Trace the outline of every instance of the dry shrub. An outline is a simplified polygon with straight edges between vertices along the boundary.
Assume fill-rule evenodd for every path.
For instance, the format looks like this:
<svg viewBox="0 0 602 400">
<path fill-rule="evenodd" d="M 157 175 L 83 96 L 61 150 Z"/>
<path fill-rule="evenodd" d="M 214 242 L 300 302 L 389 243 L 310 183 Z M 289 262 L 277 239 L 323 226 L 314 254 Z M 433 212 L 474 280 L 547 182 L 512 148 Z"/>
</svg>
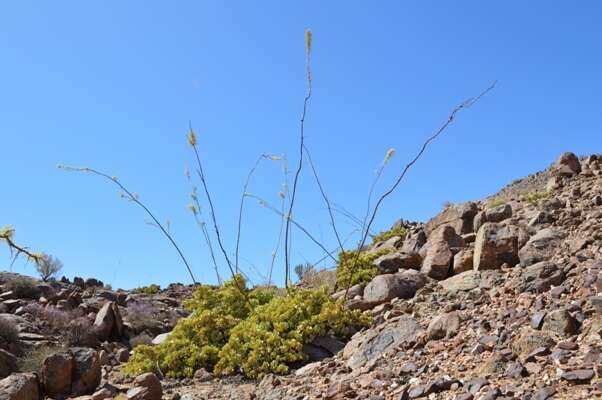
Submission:
<svg viewBox="0 0 602 400">
<path fill-rule="evenodd" d="M 7 318 L 0 316 L 0 348 L 6 348 L 11 344 L 19 342 L 18 330 L 15 323 L 11 320 Z"/>
<path fill-rule="evenodd" d="M 151 324 L 155 317 L 155 310 L 152 304 L 148 302 L 133 302 L 128 305 L 126 310 L 127 312 L 127 319 L 132 325 L 136 329 L 143 329 Z"/>
<path fill-rule="evenodd" d="M 91 321 L 85 317 L 80 317 L 70 322 L 65 332 L 64 339 L 65 343 L 71 346 L 75 346 L 94 347 L 94 346 L 98 340 L 94 334 Z"/>
<path fill-rule="evenodd" d="M 23 357 L 20 357 L 17 362 L 18 372 L 35 372 L 37 373 L 40 369 L 44 360 L 48 357 L 60 351 L 61 347 L 54 345 L 45 345 L 30 350 L 25 353 Z"/>
<path fill-rule="evenodd" d="M 40 292 L 37 287 L 36 282 L 32 279 L 24 277 L 18 277 L 11 280 L 6 284 L 6 288 L 14 293 L 17 298 L 21 298 L 38 299 Z"/>
<path fill-rule="evenodd" d="M 59 309 L 53 306 L 43 306 L 38 303 L 32 303 L 24 306 L 24 311 L 39 319 L 46 321 L 53 330 L 61 331 L 69 327 L 69 323 L 83 316 L 83 312 L 79 309 L 69 310 L 67 311 Z"/>
</svg>

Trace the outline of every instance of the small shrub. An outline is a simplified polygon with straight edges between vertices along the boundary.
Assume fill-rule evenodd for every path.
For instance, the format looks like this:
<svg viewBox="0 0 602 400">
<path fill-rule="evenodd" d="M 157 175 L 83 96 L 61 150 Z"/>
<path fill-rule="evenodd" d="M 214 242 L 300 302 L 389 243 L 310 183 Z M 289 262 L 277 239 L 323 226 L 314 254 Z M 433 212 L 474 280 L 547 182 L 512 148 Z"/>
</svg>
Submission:
<svg viewBox="0 0 602 400">
<path fill-rule="evenodd" d="M 407 234 L 407 229 L 404 227 L 399 225 L 394 227 L 389 230 L 381 232 L 373 236 L 372 239 L 373 243 L 377 243 L 385 241 L 395 236 L 400 236 L 403 240 Z"/>
<path fill-rule="evenodd" d="M 302 281 L 306 275 L 311 273 L 315 273 L 315 267 L 310 263 L 307 263 L 303 264 L 297 264 L 294 269 L 299 281 Z"/>
<path fill-rule="evenodd" d="M 155 284 L 150 284 L 152 285 L 137 288 L 132 291 L 133 293 L 144 294 L 152 295 L 157 294 L 159 293 L 161 289 L 159 285 Z"/>
<path fill-rule="evenodd" d="M 53 330 L 57 331 L 61 331 L 67 328 L 71 322 L 83 316 L 83 312 L 79 309 L 69 310 L 67 311 L 59 309 L 53 306 L 43 306 L 38 303 L 30 303 L 24 307 L 24 312 L 28 313 L 39 319 L 46 321 Z"/>
<path fill-rule="evenodd" d="M 45 282 L 56 275 L 63 267 L 62 261 L 57 258 L 47 254 L 43 254 L 37 261 L 35 267 L 43 282 Z"/>
<path fill-rule="evenodd" d="M 275 298 L 265 305 L 257 307 L 248 318 L 234 328 L 228 341 L 218 354 L 219 361 L 215 368 L 216 373 L 229 374 L 240 372 L 249 378 L 260 379 L 268 373 L 283 374 L 288 372 L 289 364 L 297 361 L 304 360 L 303 345 L 310 342 L 316 337 L 322 335 L 331 335 L 342 338 L 348 338 L 353 332 L 352 328 L 364 326 L 369 323 L 369 318 L 358 311 L 348 311 L 343 305 L 332 300 L 325 290 L 292 290 L 287 297 Z"/>
<path fill-rule="evenodd" d="M 66 330 L 63 338 L 66 344 L 70 346 L 90 346 L 91 343 L 96 337 L 93 332 L 93 327 L 91 322 L 88 318 L 84 317 L 80 317 L 70 322 Z"/>
<path fill-rule="evenodd" d="M 488 209 L 497 207 L 506 203 L 506 202 L 502 197 L 498 196 L 492 198 L 487 201 L 486 206 Z"/>
<path fill-rule="evenodd" d="M 17 362 L 17 367 L 19 372 L 33 372 L 37 373 L 42 366 L 44 360 L 48 357 L 60 351 L 61 349 L 60 347 L 52 345 L 45 345 L 40 347 L 35 348 L 26 352 L 24 356 L 19 358 Z"/>
<path fill-rule="evenodd" d="M 29 278 L 23 277 L 18 277 L 9 281 L 6 285 L 7 289 L 13 292 L 17 298 L 23 298 L 36 299 L 39 295 L 39 290 L 36 285 L 35 281 Z"/>
<path fill-rule="evenodd" d="M 353 250 L 339 252 L 339 260 L 336 271 L 336 287 L 340 290 L 356 284 L 370 282 L 378 273 L 378 269 L 373 263 L 379 256 L 389 253 L 390 249 L 384 249 L 375 253 L 359 252 Z"/>
<path fill-rule="evenodd" d="M 0 316 L 0 348 L 6 348 L 8 345 L 19 342 L 18 330 L 15 323 L 11 320 L 7 318 Z"/>
<path fill-rule="evenodd" d="M 538 205 L 540 201 L 545 199 L 550 195 L 546 192 L 541 192 L 536 191 L 528 193 L 525 196 L 526 201 L 530 204 L 534 206 Z"/>
</svg>

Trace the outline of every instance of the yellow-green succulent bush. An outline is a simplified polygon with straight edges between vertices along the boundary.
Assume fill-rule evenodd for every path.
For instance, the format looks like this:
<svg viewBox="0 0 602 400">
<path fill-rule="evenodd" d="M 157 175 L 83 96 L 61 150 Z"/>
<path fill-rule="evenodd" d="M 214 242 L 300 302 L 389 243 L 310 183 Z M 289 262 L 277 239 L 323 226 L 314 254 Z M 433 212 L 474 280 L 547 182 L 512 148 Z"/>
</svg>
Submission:
<svg viewBox="0 0 602 400">
<path fill-rule="evenodd" d="M 150 284 L 152 285 L 137 288 L 132 291 L 134 293 L 146 294 L 151 295 L 158 294 L 161 290 L 159 285 L 155 284 Z"/>
<path fill-rule="evenodd" d="M 377 234 L 372 237 L 372 242 L 377 243 L 385 241 L 393 237 L 398 236 L 404 239 L 408 232 L 406 228 L 402 226 L 396 226 L 386 231 L 383 231 Z"/>
<path fill-rule="evenodd" d="M 379 272 L 378 268 L 372 263 L 379 257 L 390 252 L 392 249 L 384 249 L 374 252 L 370 252 L 360 251 L 358 256 L 358 250 L 343 251 L 339 253 L 339 258 L 336 273 L 336 288 L 340 290 L 356 284 L 370 282 Z"/>
<path fill-rule="evenodd" d="M 141 344 L 134 349 L 133 355 L 124 368 L 124 372 L 130 375 L 136 375 L 146 372 L 157 372 L 171 378 L 192 377 L 195 371 L 201 368 L 225 374 L 239 372 L 253 378 L 258 378 L 269 372 L 284 373 L 288 370 L 287 363 L 303 359 L 302 346 L 318 335 L 330 334 L 344 338 L 350 335 L 353 327 L 364 326 L 368 321 L 359 312 L 346 310 L 342 305 L 333 301 L 325 290 L 291 290 L 287 296 L 278 296 L 275 288 L 263 288 L 247 289 L 243 278 L 237 275 L 234 279 L 225 283 L 223 287 L 199 286 L 191 298 L 185 302 L 185 307 L 192 312 L 190 316 L 179 321 L 164 343 L 154 346 Z"/>
<path fill-rule="evenodd" d="M 353 332 L 353 328 L 358 328 L 369 324 L 369 317 L 359 312 L 345 309 L 342 303 L 334 301 L 324 289 L 316 290 L 292 289 L 287 296 L 273 299 L 267 304 L 257 307 L 248 318 L 240 323 L 233 329 L 229 340 L 219 353 L 219 360 L 215 369 L 217 373 L 228 374 L 240 372 L 250 378 L 259 379 L 269 373 L 283 374 L 288 372 L 289 364 L 304 359 L 303 345 L 322 335 L 330 335 L 347 339 Z"/>
</svg>

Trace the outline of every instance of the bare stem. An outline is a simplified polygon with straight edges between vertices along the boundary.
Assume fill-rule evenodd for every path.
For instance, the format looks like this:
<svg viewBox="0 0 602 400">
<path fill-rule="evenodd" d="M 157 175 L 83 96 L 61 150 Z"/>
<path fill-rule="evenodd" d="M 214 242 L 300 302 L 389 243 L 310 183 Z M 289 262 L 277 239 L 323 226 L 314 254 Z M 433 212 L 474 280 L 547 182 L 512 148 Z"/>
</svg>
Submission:
<svg viewBox="0 0 602 400">
<path fill-rule="evenodd" d="M 198 284 L 187 260 L 178 246 L 172 236 L 159 220 L 155 216 L 139 199 L 138 196 L 131 192 L 114 176 L 110 176 L 107 174 L 91 168 L 83 167 L 72 167 L 61 165 L 59 165 L 59 168 L 69 171 L 91 173 L 104 178 L 118 186 L 126 195 L 127 199 L 135 203 L 143 209 L 165 236 L 176 250 L 185 265 L 194 284 Z"/>
<path fill-rule="evenodd" d="M 431 142 L 441 135 L 446 129 L 455 119 L 458 112 L 472 106 L 495 87 L 496 82 L 494 82 L 477 96 L 466 100 L 454 108 L 446 120 L 431 136 L 427 138 L 414 158 L 407 164 L 391 187 L 380 196 L 372 212 L 357 248 L 356 255 L 355 254 L 352 270 L 356 267 L 359 257 L 360 252 L 365 244 L 370 228 L 376 216 L 380 206 L 385 199 L 396 189 L 405 176 L 408 171 L 420 158 L 426 150 Z M 351 279 L 346 289 L 345 298 L 346 300 L 350 286 Z"/>
</svg>

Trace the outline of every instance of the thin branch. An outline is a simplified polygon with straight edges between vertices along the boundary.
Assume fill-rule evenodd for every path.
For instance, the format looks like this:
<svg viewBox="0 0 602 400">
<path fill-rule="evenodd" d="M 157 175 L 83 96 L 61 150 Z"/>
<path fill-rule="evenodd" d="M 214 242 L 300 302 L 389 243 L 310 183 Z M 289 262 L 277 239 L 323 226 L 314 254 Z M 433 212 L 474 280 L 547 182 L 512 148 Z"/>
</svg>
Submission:
<svg viewBox="0 0 602 400">
<path fill-rule="evenodd" d="M 478 96 L 469 99 L 456 106 L 449 115 L 446 121 L 424 142 L 416 155 L 405 167 L 392 186 L 380 196 L 373 210 L 365 230 L 358 245 L 356 255 L 354 258 L 353 269 L 357 264 L 360 251 L 363 247 L 367 239 L 369 230 L 375 218 L 379 208 L 382 203 L 398 186 L 405 176 L 408 171 L 420 158 L 428 147 L 430 143 L 440 136 L 455 119 L 457 113 L 464 109 L 471 107 L 495 87 L 496 83 L 495 80 L 491 85 L 481 92 Z M 350 286 L 349 282 L 346 289 L 345 298 L 346 300 Z"/>
<path fill-rule="evenodd" d="M 343 245 L 339 234 L 336 225 L 331 204 L 324 190 L 312 160 L 311 155 L 306 145 L 305 148 L 305 153 L 306 155 L 320 192 L 328 210 L 328 212 L 330 219 L 332 228 L 338 243 L 341 251 L 343 250 Z"/>
<path fill-rule="evenodd" d="M 271 285 L 272 279 L 273 270 L 275 263 L 277 254 L 282 240 L 282 236 L 285 220 L 285 207 L 286 199 L 289 195 L 288 184 L 288 167 L 287 158 L 283 156 L 283 186 L 282 190 L 279 194 L 281 199 L 281 214 L 279 232 L 277 241 L 272 254 L 270 266 L 268 274 L 268 286 Z"/>
<path fill-rule="evenodd" d="M 287 216 L 285 232 L 285 288 L 289 287 L 290 270 L 289 249 L 290 224 L 292 216 L 296 194 L 297 186 L 303 163 L 304 139 L 304 127 L 309 99 L 311 98 L 312 90 L 311 58 L 312 33 L 308 29 L 306 32 L 306 67 L 307 89 L 307 93 L 304 100 L 303 110 L 300 121 L 300 134 L 299 157 L 299 161 L 293 182 L 293 186 L 289 209 Z"/>
<path fill-rule="evenodd" d="M 241 293 L 245 298 L 247 302 L 249 302 L 248 295 L 244 289 L 239 283 L 234 270 L 230 259 L 224 247 L 217 222 L 215 210 L 205 177 L 203 170 L 202 165 L 197 146 L 196 136 L 191 126 L 190 125 L 189 130 L 188 140 L 195 153 L 197 164 L 197 169 L 196 171 L 203 185 L 204 191 L 210 207 L 210 212 L 218 244 L 225 259 L 232 276 L 234 283 Z"/>
<path fill-rule="evenodd" d="M 126 195 L 127 199 L 135 203 L 142 208 L 166 237 L 178 253 L 181 259 L 185 265 L 194 284 L 198 284 L 187 260 L 171 235 L 165 227 L 159 221 L 149 209 L 139 200 L 139 196 L 131 192 L 119 182 L 118 178 L 88 167 L 74 167 L 59 165 L 58 168 L 65 170 L 65 171 L 91 173 L 104 178 L 118 186 Z"/>
<path fill-rule="evenodd" d="M 10 266 L 12 267 L 14 263 L 21 254 L 25 254 L 27 262 L 32 261 L 38 264 L 43 258 L 43 254 L 31 252 L 27 247 L 18 245 L 13 240 L 14 230 L 11 226 L 7 226 L 0 229 L 0 240 L 5 241 L 9 249 L 12 258 Z"/>
<path fill-rule="evenodd" d="M 220 275 L 212 243 L 205 222 L 200 219 L 202 211 L 196 192 L 196 187 L 193 186 L 193 189 L 190 196 L 193 202 L 189 207 L 194 217 L 197 224 L 201 229 L 206 243 L 209 249 L 214 268 L 218 283 L 221 287 L 222 283 L 222 280 Z"/>
<path fill-rule="evenodd" d="M 312 241 L 317 245 L 326 253 L 336 262 L 336 259 L 329 250 L 325 248 L 325 246 L 321 243 L 308 231 L 301 225 L 293 219 L 289 217 L 290 222 L 299 229 Z M 273 212 L 281 216 L 283 215 L 279 210 L 269 203 L 263 199 L 255 195 L 251 194 L 247 194 L 248 197 L 254 198 L 263 206 L 267 208 Z"/>
<path fill-rule="evenodd" d="M 362 222 L 362 236 L 366 227 L 366 223 L 370 212 L 371 206 L 371 202 L 375 187 L 383 173 L 385 166 L 387 165 L 394 153 L 394 149 L 389 149 L 386 154 L 384 159 L 381 164 L 377 170 L 374 180 L 372 182 L 369 193 L 367 201 L 366 213 Z"/>
</svg>

